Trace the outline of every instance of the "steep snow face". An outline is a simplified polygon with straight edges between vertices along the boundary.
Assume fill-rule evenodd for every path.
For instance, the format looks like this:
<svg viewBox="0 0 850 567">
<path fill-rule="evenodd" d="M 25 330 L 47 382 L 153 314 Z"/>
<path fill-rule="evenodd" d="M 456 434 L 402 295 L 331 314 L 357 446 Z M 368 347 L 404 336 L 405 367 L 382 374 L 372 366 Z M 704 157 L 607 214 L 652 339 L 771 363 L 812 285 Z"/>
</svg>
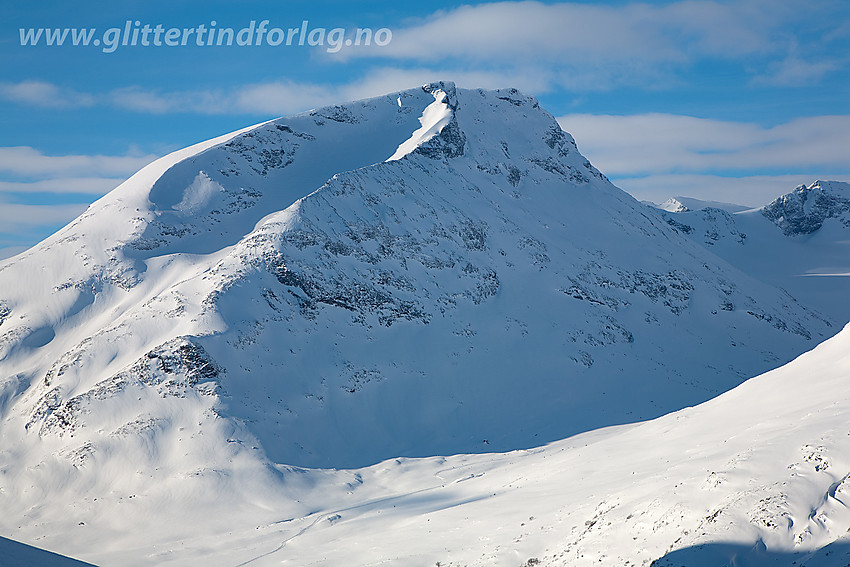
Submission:
<svg viewBox="0 0 850 567">
<path fill-rule="evenodd" d="M 421 118 L 419 119 L 422 126 L 412 134 L 410 138 L 401 144 L 393 155 L 388 158 L 387 161 L 394 161 L 408 154 L 441 132 L 443 128 L 449 123 L 452 115 L 452 110 L 446 103 L 446 93 L 438 89 L 434 91 L 435 101 L 426 107 Z"/>
<path fill-rule="evenodd" d="M 846 294 L 847 278 L 850 274 L 850 242 L 848 238 L 850 223 L 850 184 L 833 181 L 817 181 L 808 186 L 803 185 L 759 209 L 735 212 L 713 208 L 663 215 L 670 225 L 742 270 L 768 283 L 785 289 L 806 304 L 832 316 L 840 325 L 850 320 L 850 300 Z"/>
<path fill-rule="evenodd" d="M 833 329 L 786 294 L 736 271 L 666 224 L 661 216 L 617 189 L 578 152 L 574 141 L 535 100 L 514 90 L 460 90 L 444 83 L 279 119 L 176 153 L 148 166 L 57 234 L 27 253 L 0 264 L 0 429 L 3 530 L 59 534 L 99 516 L 117 548 L 132 540 L 120 526 L 144 529 L 153 539 L 187 537 L 199 521 L 214 532 L 228 521 L 204 518 L 210 509 L 234 508 L 253 521 L 310 513 L 297 495 L 316 478 L 275 464 L 354 468 L 398 456 L 470 453 L 531 447 L 588 429 L 652 417 L 707 399 L 813 346 Z M 47 501 L 74 502 L 72 514 L 44 508 Z M 136 524 L 120 512 L 133 496 Z M 416 146 L 397 159 L 388 160 L 411 138 Z"/>
</svg>

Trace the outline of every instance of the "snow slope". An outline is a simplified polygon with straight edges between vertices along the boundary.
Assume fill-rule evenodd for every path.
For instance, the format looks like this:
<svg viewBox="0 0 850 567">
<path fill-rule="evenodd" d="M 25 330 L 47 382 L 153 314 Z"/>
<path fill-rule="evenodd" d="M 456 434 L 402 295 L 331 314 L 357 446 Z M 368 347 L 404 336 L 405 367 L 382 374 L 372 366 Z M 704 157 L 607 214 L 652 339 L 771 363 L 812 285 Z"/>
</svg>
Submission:
<svg viewBox="0 0 850 567">
<path fill-rule="evenodd" d="M 539 448 L 508 453 L 390 460 L 361 470 L 289 470 L 286 480 L 298 486 L 290 503 L 267 502 L 265 514 L 237 506 L 227 509 L 228 525 L 211 531 L 209 518 L 193 533 L 165 538 L 157 532 L 132 537 L 133 547 L 116 546 L 112 534 L 87 537 L 87 557 L 101 565 L 312 565 L 373 565 L 532 566 L 635 565 L 677 566 L 758 565 L 833 567 L 850 561 L 850 511 L 847 507 L 850 490 L 850 395 L 845 385 L 850 371 L 850 330 L 846 330 L 781 368 L 752 379 L 714 400 L 647 422 L 586 433 Z M 76 539 L 62 543 L 65 548 L 81 547 Z"/>
<path fill-rule="evenodd" d="M 732 268 L 607 181 L 578 151 L 573 140 L 535 100 L 513 90 L 464 90 L 442 83 L 261 124 L 172 154 L 144 168 L 63 230 L 26 253 L 0 264 L 0 533 L 84 558 L 120 563 L 178 560 L 185 540 L 200 554 L 226 540 L 241 555 L 236 539 L 252 547 L 257 526 L 321 523 L 315 511 L 336 509 L 365 479 L 363 472 L 333 470 L 371 465 L 389 458 L 525 449 L 596 428 L 651 418 L 706 400 L 809 349 L 837 329 L 788 295 Z M 376 478 L 354 498 L 387 498 L 384 486 L 416 486 L 431 470 L 400 477 L 378 466 L 364 472 Z"/>
<path fill-rule="evenodd" d="M 788 290 L 792 295 L 823 313 L 833 314 L 842 323 L 850 321 L 850 303 L 846 291 L 850 269 L 850 184 L 834 181 L 817 181 L 807 186 L 803 185 L 763 207 L 741 212 L 732 212 L 711 208 L 664 215 L 670 224 L 740 269 L 766 282 Z"/>
<path fill-rule="evenodd" d="M 174 543 L 167 556 L 155 556 L 181 565 L 213 556 L 221 565 L 450 565 L 483 566 L 686 565 L 690 567 L 726 565 L 806 565 L 810 567 L 844 565 L 850 558 L 850 457 L 850 398 L 846 384 L 850 369 L 850 330 L 846 330 L 784 367 L 750 380 L 713 400 L 652 421 L 591 432 L 538 448 L 508 453 L 391 460 L 362 470 L 333 472 L 303 471 L 303 475 L 321 475 L 315 487 L 299 496 L 312 513 L 296 518 L 281 512 L 274 521 L 234 531 L 218 541 L 209 534 Z M 129 564 L 126 551 L 96 555 L 106 564 Z"/>
</svg>

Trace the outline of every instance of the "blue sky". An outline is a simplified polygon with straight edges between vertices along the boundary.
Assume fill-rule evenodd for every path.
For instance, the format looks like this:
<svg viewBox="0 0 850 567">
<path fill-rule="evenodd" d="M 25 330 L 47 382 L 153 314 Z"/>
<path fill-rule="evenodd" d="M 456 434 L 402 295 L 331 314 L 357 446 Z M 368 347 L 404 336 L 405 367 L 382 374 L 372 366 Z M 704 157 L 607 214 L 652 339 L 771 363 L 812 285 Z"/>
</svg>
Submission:
<svg viewBox="0 0 850 567">
<path fill-rule="evenodd" d="M 779 0 L 689 0 L 673 2 L 484 2 L 467 4 L 334 1 L 147 1 L 2 3 L 0 13 L 0 258 L 27 248 L 72 219 L 89 204 L 151 160 L 171 151 L 257 122 L 327 104 L 381 94 L 435 80 L 453 80 L 461 86 L 491 88 L 512 86 L 534 95 L 575 137 L 582 152 L 617 184 L 639 198 L 659 201 L 678 194 L 758 206 L 802 183 L 822 179 L 850 180 L 850 3 L 843 0 L 802 2 Z M 197 46 L 190 34 L 186 46 L 118 45 L 108 54 L 106 30 L 143 27 L 241 29 L 268 19 L 267 28 L 326 28 L 391 30 L 389 44 L 331 49 L 331 45 L 268 45 Z M 21 45 L 21 28 L 93 28 L 101 45 Z"/>
</svg>

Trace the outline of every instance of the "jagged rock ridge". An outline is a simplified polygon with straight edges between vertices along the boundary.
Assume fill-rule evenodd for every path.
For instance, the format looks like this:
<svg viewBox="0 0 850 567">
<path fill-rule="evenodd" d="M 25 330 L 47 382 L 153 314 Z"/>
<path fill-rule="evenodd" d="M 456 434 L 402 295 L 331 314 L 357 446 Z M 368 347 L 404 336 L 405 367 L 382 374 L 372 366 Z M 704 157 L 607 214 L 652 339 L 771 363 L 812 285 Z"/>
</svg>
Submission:
<svg viewBox="0 0 850 567">
<path fill-rule="evenodd" d="M 802 184 L 790 193 L 780 197 L 761 209 L 763 215 L 782 229 L 785 235 L 792 236 L 811 234 L 820 228 L 826 219 L 837 219 L 846 227 L 850 227 L 850 193 L 847 183 L 817 181 L 808 186 Z"/>
</svg>

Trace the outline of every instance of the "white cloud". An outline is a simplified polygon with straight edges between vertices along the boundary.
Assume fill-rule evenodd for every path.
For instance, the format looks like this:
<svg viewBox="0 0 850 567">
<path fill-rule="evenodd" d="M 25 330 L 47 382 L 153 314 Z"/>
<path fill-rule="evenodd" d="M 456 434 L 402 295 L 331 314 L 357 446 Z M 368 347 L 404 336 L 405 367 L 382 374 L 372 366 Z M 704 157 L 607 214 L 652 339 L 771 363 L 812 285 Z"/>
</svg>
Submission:
<svg viewBox="0 0 850 567">
<path fill-rule="evenodd" d="M 102 97 L 106 105 L 136 112 L 155 114 L 164 114 L 176 112 L 207 114 L 223 114 L 233 111 L 232 97 L 222 90 L 163 91 L 142 88 L 137 86 L 114 89 Z"/>
<path fill-rule="evenodd" d="M 9 193 L 46 193 L 72 195 L 79 194 L 91 196 L 91 200 L 110 191 L 139 169 L 157 157 L 152 155 L 105 156 L 101 155 L 72 155 L 56 156 L 46 155 L 31 147 L 22 146 L 18 147 L 0 147 L 0 176 L 6 179 L 0 180 L 0 259 L 17 254 L 33 243 L 42 239 L 55 229 L 70 222 L 85 210 L 89 202 L 38 205 L 25 203 L 9 202 Z"/>
<path fill-rule="evenodd" d="M 0 84 L 0 98 L 17 103 L 41 107 L 65 108 L 97 105 L 147 114 L 189 113 L 202 114 L 294 112 L 333 102 L 340 102 L 339 93 L 346 90 L 345 86 L 338 86 L 281 81 L 241 86 L 228 89 L 200 89 L 171 91 L 133 86 L 117 88 L 104 93 L 77 93 L 73 96 L 67 96 L 59 86 L 39 81 L 35 87 L 32 82 Z"/>
<path fill-rule="evenodd" d="M 53 204 L 38 204 L 11 202 L 9 193 L 26 194 L 39 193 L 64 194 L 63 200 L 74 199 L 93 200 L 114 188 L 130 175 L 157 157 L 152 155 L 105 156 L 101 155 L 72 155 L 56 156 L 46 155 L 31 147 L 21 146 L 17 147 L 0 147 L 0 188 L 0 259 L 19 253 L 51 232 L 73 220 L 87 208 L 88 202 Z M 83 196 L 75 198 L 78 193 Z"/>
<path fill-rule="evenodd" d="M 53 205 L 40 205 L 0 203 L 0 259 L 7 258 L 23 251 L 58 228 L 70 222 L 86 210 L 88 204 L 84 203 Z"/>
<path fill-rule="evenodd" d="M 285 114 L 306 110 L 314 107 L 341 101 L 338 94 L 343 88 L 326 85 L 285 81 L 277 81 L 242 86 L 230 89 L 171 91 L 152 90 L 139 87 L 129 87 L 114 90 L 107 94 L 108 105 L 136 112 L 156 114 L 178 113 L 217 114 Z"/>
<path fill-rule="evenodd" d="M 55 156 L 47 155 L 34 148 L 27 146 L 14 146 L 10 147 L 0 147 L 0 174 L 7 176 L 19 176 L 42 180 L 50 178 L 75 177 L 79 176 L 105 178 L 128 177 L 158 157 L 154 155 L 132 155 L 116 156 L 94 155 L 65 155 Z"/>
<path fill-rule="evenodd" d="M 810 183 L 818 179 L 850 180 L 850 164 L 847 160 L 847 149 L 850 145 L 850 115 L 801 118 L 771 127 L 763 127 L 752 123 L 712 120 L 679 115 L 655 114 L 620 116 L 575 114 L 558 117 L 563 129 L 574 135 L 580 150 L 617 185 L 638 198 L 659 202 L 678 195 L 756 206 L 762 205 L 802 183 Z M 764 176 L 764 171 L 777 172 Z"/>
<path fill-rule="evenodd" d="M 326 85 L 314 83 L 301 83 L 285 81 L 247 85 L 221 97 L 219 107 L 229 112 L 262 113 L 280 115 L 307 110 L 325 105 L 383 95 L 390 92 L 416 87 L 426 83 L 441 80 L 453 80 L 459 84 L 479 87 L 504 86 L 504 78 L 501 74 L 481 72 L 462 72 L 423 68 L 410 69 L 388 68 L 381 68 L 372 71 L 365 78 L 337 85 Z"/>
<path fill-rule="evenodd" d="M 96 195 L 102 195 L 116 187 L 126 179 L 122 178 L 78 177 L 80 178 L 66 178 L 46 179 L 28 182 L 20 182 L 0 181 L 0 194 L 13 192 L 18 193 L 48 193 L 63 194 L 74 193 Z"/>
<path fill-rule="evenodd" d="M 40 107 L 66 108 L 100 106 L 154 114 L 179 113 L 222 114 L 232 113 L 287 114 L 335 102 L 375 95 L 437 79 L 452 80 L 464 85 L 484 88 L 513 86 L 538 94 L 560 89 L 583 93 L 626 87 L 656 89 L 680 85 L 684 74 L 706 59 L 737 64 L 753 77 L 753 84 L 765 86 L 811 85 L 846 63 L 846 9 L 835 3 L 816 2 L 801 6 L 769 0 L 684 0 L 662 3 L 632 2 L 591 3 L 583 2 L 488 2 L 438 11 L 426 18 L 393 28 L 393 38 L 389 45 L 351 48 L 332 54 L 318 47 L 313 56 L 326 64 L 357 58 L 374 58 L 379 66 L 392 61 L 391 67 L 371 66 L 363 77 L 343 84 L 283 80 L 239 86 L 174 91 L 131 86 L 100 92 L 81 92 L 44 81 L 0 82 L 0 100 Z"/>
<path fill-rule="evenodd" d="M 835 3 L 813 2 L 804 6 L 767 0 L 686 0 L 662 3 L 630 2 L 620 3 L 540 2 L 536 1 L 479 3 L 442 11 L 394 30 L 390 45 L 351 48 L 322 56 L 329 61 L 346 61 L 352 58 L 371 58 L 432 65 L 449 62 L 470 69 L 498 69 L 507 74 L 535 69 L 550 86 L 581 92 L 603 91 L 618 87 L 661 88 L 679 85 L 683 75 L 705 61 L 737 66 L 738 71 L 767 79 L 762 84 L 770 86 L 819 81 L 832 67 L 830 55 L 846 52 L 845 8 Z M 843 41 L 842 45 L 827 45 L 832 41 Z"/>
<path fill-rule="evenodd" d="M 756 85 L 779 86 L 807 87 L 817 83 L 828 73 L 840 67 L 836 61 L 807 61 L 795 55 L 789 55 L 786 59 L 771 64 L 765 74 L 754 77 L 752 82 Z"/>
<path fill-rule="evenodd" d="M 12 102 L 21 103 L 37 107 L 54 108 L 68 108 L 93 106 L 97 100 L 94 95 L 79 92 L 72 89 L 61 87 L 49 82 L 32 80 L 15 83 L 0 82 L 0 98 Z"/>
<path fill-rule="evenodd" d="M 426 20 L 404 28 L 394 29 L 392 42 L 388 46 L 348 50 L 345 55 L 399 58 L 426 61 L 465 57 L 489 61 L 526 61 L 528 56 L 574 64 L 648 61 L 657 62 L 680 62 L 695 54 L 723 57 L 736 57 L 769 51 L 772 46 L 769 30 L 777 24 L 778 10 L 765 10 L 762 2 L 727 3 L 702 0 L 689 0 L 666 4 L 629 3 L 621 5 L 605 5 L 580 3 L 502 2 L 463 6 L 449 11 L 438 12 Z"/>
<path fill-rule="evenodd" d="M 337 88 L 324 85 L 286 81 L 250 85 L 240 88 L 230 95 L 226 106 L 233 112 L 284 114 L 302 111 L 341 101 L 337 94 Z"/>
<path fill-rule="evenodd" d="M 3 228 L 3 232 L 9 233 L 24 232 L 34 226 L 43 226 L 61 224 L 69 222 L 84 212 L 89 204 L 36 205 L 3 203 L 0 207 L 0 224 Z"/>
<path fill-rule="evenodd" d="M 848 171 L 847 150 L 850 145 L 850 115 L 805 117 L 771 127 L 764 127 L 751 123 L 723 121 L 665 114 L 647 114 L 624 116 L 573 114 L 558 118 L 564 130 L 573 134 L 583 154 L 609 176 L 635 176 L 644 174 L 739 171 L 743 174 L 765 168 L 783 171 L 819 169 L 838 172 Z"/>
</svg>

